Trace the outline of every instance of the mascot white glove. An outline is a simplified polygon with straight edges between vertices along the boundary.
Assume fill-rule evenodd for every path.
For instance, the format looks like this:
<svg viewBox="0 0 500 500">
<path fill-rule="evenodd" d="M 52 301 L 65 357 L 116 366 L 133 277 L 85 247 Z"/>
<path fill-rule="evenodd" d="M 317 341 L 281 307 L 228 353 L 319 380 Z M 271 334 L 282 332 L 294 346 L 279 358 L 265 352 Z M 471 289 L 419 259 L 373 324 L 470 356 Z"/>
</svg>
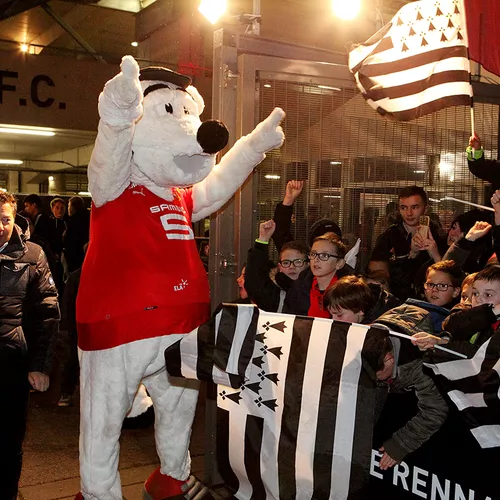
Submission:
<svg viewBox="0 0 500 500">
<path fill-rule="evenodd" d="M 99 98 L 99 113 L 102 120 L 111 127 L 123 127 L 130 126 L 142 115 L 143 111 L 142 101 L 143 95 L 139 79 L 139 66 L 132 56 L 126 56 L 122 59 L 121 66 L 121 72 L 109 81 L 106 84 Z"/>
<path fill-rule="evenodd" d="M 280 108 L 275 108 L 267 118 L 258 124 L 254 130 L 248 135 L 250 146 L 257 152 L 263 154 L 271 150 L 279 147 L 283 144 L 285 137 L 280 122 L 285 118 L 285 112 Z"/>
</svg>

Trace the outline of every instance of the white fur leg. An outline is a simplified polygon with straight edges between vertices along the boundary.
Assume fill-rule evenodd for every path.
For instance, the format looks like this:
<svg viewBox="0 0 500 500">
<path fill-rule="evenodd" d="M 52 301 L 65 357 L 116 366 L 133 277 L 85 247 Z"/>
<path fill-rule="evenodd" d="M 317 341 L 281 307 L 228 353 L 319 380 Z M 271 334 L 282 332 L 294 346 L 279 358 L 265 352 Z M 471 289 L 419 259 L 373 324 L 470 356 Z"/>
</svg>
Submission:
<svg viewBox="0 0 500 500">
<path fill-rule="evenodd" d="M 143 384 L 141 384 L 137 392 L 132 405 L 131 409 L 126 416 L 128 418 L 133 418 L 138 416 L 142 414 L 147 411 L 149 407 L 151 407 L 153 403 L 151 398 L 149 397 Z"/>
<path fill-rule="evenodd" d="M 189 477 L 191 462 L 189 452 L 189 445 L 193 420 L 195 415 L 198 397 L 199 381 L 183 379 L 171 379 L 165 370 L 145 378 L 143 382 L 146 386 L 153 400 L 155 409 L 155 438 L 157 451 L 161 464 L 161 473 L 182 481 Z"/>
<path fill-rule="evenodd" d="M 119 448 L 119 438 L 122 424 L 126 414 L 130 410 L 142 379 L 146 376 L 145 384 L 151 395 L 167 390 L 173 401 L 169 402 L 160 396 L 157 398 L 166 408 L 160 419 L 161 424 L 155 423 L 155 429 L 166 427 L 172 430 L 164 432 L 160 430 L 158 435 L 172 437 L 173 446 L 165 452 L 158 451 L 160 457 L 167 456 L 166 463 L 171 463 L 173 474 L 178 470 L 181 476 L 189 466 L 189 457 L 188 450 L 191 425 L 196 406 L 197 394 L 191 381 L 180 380 L 180 386 L 171 387 L 165 370 L 164 349 L 184 336 L 180 334 L 134 342 L 110 349 L 98 351 L 80 351 L 81 380 L 80 464 L 81 490 L 87 500 L 122 500 L 120 480 L 118 472 Z M 164 443 L 159 445 L 168 449 L 169 443 Z M 167 413 L 172 420 L 168 422 Z"/>
<path fill-rule="evenodd" d="M 122 423 L 137 391 L 141 376 L 132 377 L 124 373 L 122 347 L 98 351 L 82 351 L 80 360 L 81 380 L 80 429 L 80 462 L 81 490 L 86 500 L 122 500 L 120 478 L 118 472 L 119 450 L 119 440 Z M 136 378 L 135 387 L 129 388 L 130 381 Z"/>
</svg>

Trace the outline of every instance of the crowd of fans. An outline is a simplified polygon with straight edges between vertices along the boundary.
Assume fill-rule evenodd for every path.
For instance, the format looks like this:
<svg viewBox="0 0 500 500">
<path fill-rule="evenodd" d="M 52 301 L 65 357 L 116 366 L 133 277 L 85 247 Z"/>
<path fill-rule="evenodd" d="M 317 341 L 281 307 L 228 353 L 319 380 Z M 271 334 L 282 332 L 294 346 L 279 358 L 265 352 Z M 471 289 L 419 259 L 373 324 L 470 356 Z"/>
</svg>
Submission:
<svg viewBox="0 0 500 500">
<path fill-rule="evenodd" d="M 248 254 L 244 271 L 238 279 L 240 298 L 253 303 L 264 310 L 370 325 L 378 325 L 413 337 L 409 342 L 390 335 L 385 345 L 374 346 L 372 365 L 382 390 L 394 392 L 414 390 L 418 404 L 417 415 L 382 444 L 381 469 L 391 467 L 428 440 L 441 426 L 447 417 L 448 405 L 423 367 L 422 351 L 446 344 L 451 349 L 471 357 L 497 330 L 500 324 L 500 266 L 496 257 L 500 254 L 500 190 L 495 191 L 490 201 L 495 213 L 474 209 L 456 216 L 446 234 L 436 221 L 426 216 L 428 198 L 425 190 L 417 186 L 408 186 L 400 191 L 396 205 L 398 211 L 386 228 L 377 228 L 379 233 L 366 269 L 358 269 L 355 264 L 355 248 L 348 252 L 337 222 L 325 219 L 318 221 L 310 228 L 310 242 L 293 241 L 290 232 L 293 206 L 303 188 L 303 181 L 288 181 L 283 201 L 277 205 L 273 219 L 260 224 L 259 234 Z M 485 160 L 478 136 L 473 136 L 468 149 L 469 168 L 476 175 L 500 187 L 500 170 L 498 164 Z M 272 239 L 279 253 L 278 272 L 272 274 L 269 258 L 269 245 Z"/>
</svg>

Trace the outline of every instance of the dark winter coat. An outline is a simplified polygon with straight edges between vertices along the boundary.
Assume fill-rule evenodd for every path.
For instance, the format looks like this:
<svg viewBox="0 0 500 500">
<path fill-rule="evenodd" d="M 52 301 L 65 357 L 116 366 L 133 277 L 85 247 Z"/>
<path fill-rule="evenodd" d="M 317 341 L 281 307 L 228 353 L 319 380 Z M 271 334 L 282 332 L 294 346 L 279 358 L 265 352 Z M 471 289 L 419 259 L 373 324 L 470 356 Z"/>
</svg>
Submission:
<svg viewBox="0 0 500 500">
<path fill-rule="evenodd" d="M 269 254 L 268 245 L 255 242 L 254 247 L 249 250 L 246 263 L 245 274 L 245 288 L 250 298 L 260 309 L 271 312 L 277 312 L 288 290 L 292 285 L 294 280 L 282 273 L 277 273 L 276 278 L 279 285 L 274 282 L 269 276 Z"/>
<path fill-rule="evenodd" d="M 489 339 L 494 333 L 493 326 L 498 320 L 493 311 L 491 304 L 483 304 L 476 307 L 461 308 L 452 312 L 448 318 L 443 323 L 443 329 L 450 334 L 450 348 L 453 349 L 453 342 L 458 341 L 465 341 L 474 346 L 474 350 L 470 350 L 470 355 Z"/>
<path fill-rule="evenodd" d="M 380 413 L 388 393 L 405 393 L 409 391 L 414 391 L 418 401 L 418 410 L 415 416 L 383 443 L 384 448 L 393 459 L 400 461 L 407 455 L 420 447 L 439 429 L 446 419 L 448 414 L 448 406 L 435 385 L 431 377 L 424 373 L 423 369 L 421 352 L 408 340 L 391 336 L 395 362 L 391 384 L 380 382 L 377 403 Z M 433 332 L 432 321 L 428 312 L 413 305 L 404 304 L 385 313 L 377 320 L 376 324 L 382 324 L 391 330 L 410 335 L 423 331 L 429 333 Z"/>
<path fill-rule="evenodd" d="M 67 228 L 65 220 L 62 218 L 57 218 L 51 215 L 51 220 L 53 221 L 54 227 L 54 233 L 51 245 L 53 251 L 58 257 L 60 259 L 63 247 L 63 235 Z"/>
<path fill-rule="evenodd" d="M 371 324 L 384 313 L 402 304 L 401 301 L 396 297 L 382 288 L 380 285 L 373 283 L 368 285 L 374 298 L 374 305 L 369 310 L 365 312 L 362 323 L 365 324 Z"/>
<path fill-rule="evenodd" d="M 500 162 L 495 160 L 490 160 L 484 159 L 484 153 L 481 158 L 474 160 L 468 159 L 468 167 L 471 173 L 475 176 L 490 183 L 491 183 L 493 190 L 497 190 L 500 189 Z"/>
<path fill-rule="evenodd" d="M 289 206 L 285 205 L 281 202 L 276 205 L 273 219 L 276 223 L 276 227 L 272 237 L 272 238 L 279 253 L 285 243 L 294 239 L 291 230 L 291 223 L 293 211 L 293 205 Z"/>
<path fill-rule="evenodd" d="M 438 333 L 443 330 L 442 325 L 443 321 L 449 316 L 450 310 L 441 306 L 437 306 L 423 300 L 413 299 L 408 299 L 405 303 L 416 306 L 428 311 L 431 317 L 433 325 L 433 333 Z"/>
<path fill-rule="evenodd" d="M 384 261 L 389 263 L 390 277 L 390 287 L 391 293 L 403 301 L 410 297 L 415 296 L 416 292 L 414 282 L 419 269 L 432 262 L 427 252 L 420 252 L 414 260 L 409 257 L 410 252 L 412 235 L 406 231 L 403 223 L 397 223 L 388 228 L 385 232 L 381 234 L 377 241 L 371 257 L 371 261 Z M 442 238 L 438 227 L 435 223 L 431 222 L 430 228 L 432 235 L 443 255 L 446 244 Z"/>
<path fill-rule="evenodd" d="M 64 254 L 67 264 L 68 272 L 72 272 L 82 266 L 85 254 L 84 249 L 85 244 L 89 242 L 90 222 L 90 213 L 86 208 L 69 217 L 67 224 L 67 229 L 63 238 Z"/>
<path fill-rule="evenodd" d="M 29 365 L 29 371 L 38 371 L 46 373 L 49 371 L 53 341 L 57 333 L 60 316 L 56 288 L 44 253 L 41 247 L 31 242 L 26 240 L 19 227 L 15 226 L 10 240 L 4 251 L 0 253 L 0 349 L 16 351 L 28 349 Z M 26 323 L 26 337 L 23 327 Z"/>
</svg>

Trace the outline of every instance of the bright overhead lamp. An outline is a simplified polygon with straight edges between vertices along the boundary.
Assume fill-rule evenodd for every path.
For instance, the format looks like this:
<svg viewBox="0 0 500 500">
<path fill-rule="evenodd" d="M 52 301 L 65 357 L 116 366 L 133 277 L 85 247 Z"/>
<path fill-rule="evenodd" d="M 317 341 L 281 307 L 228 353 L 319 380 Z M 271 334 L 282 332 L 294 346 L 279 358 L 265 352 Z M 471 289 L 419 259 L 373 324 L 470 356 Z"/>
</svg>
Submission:
<svg viewBox="0 0 500 500">
<path fill-rule="evenodd" d="M 335 15 L 341 19 L 350 20 L 354 19 L 358 14 L 361 8 L 361 0 L 350 0 L 349 2 L 345 2 L 345 0 L 332 0 L 332 8 Z"/>
<path fill-rule="evenodd" d="M 268 174 L 264 176 L 266 179 L 273 180 L 278 180 L 282 177 L 280 175 Z"/>
<path fill-rule="evenodd" d="M 30 129 L 17 128 L 5 127 L 0 127 L 0 133 L 18 134 L 27 135 L 34 135 L 51 137 L 55 135 L 55 132 L 49 130 L 39 129 L 34 129 L 36 128 Z"/>
<path fill-rule="evenodd" d="M 337 161 L 330 161 L 330 165 L 341 165 L 342 163 L 343 162 Z"/>
<path fill-rule="evenodd" d="M 54 175 L 53 177 L 52 175 L 48 177 L 48 181 L 52 182 L 53 180 L 54 182 Z"/>
<path fill-rule="evenodd" d="M 29 45 L 25 43 L 22 43 L 20 46 L 20 48 L 21 52 L 25 53 L 28 52 L 29 48 Z"/>
<path fill-rule="evenodd" d="M 214 25 L 220 18 L 226 12 L 227 4 L 226 0 L 202 0 L 198 9 L 199 12 L 205 17 Z"/>
<path fill-rule="evenodd" d="M 77 193 L 79 194 L 77 195 L 84 196 L 91 196 L 91 193 L 88 191 L 81 191 Z"/>
<path fill-rule="evenodd" d="M 24 161 L 12 159 L 0 159 L 0 164 L 9 165 L 21 165 L 23 162 Z"/>
<path fill-rule="evenodd" d="M 267 84 L 267 83 L 263 85 L 265 88 L 270 88 L 273 86 L 271 84 Z"/>
<path fill-rule="evenodd" d="M 133 41 L 132 43 L 131 41 L 131 46 L 136 47 L 138 46 L 138 42 L 137 41 Z"/>
</svg>

